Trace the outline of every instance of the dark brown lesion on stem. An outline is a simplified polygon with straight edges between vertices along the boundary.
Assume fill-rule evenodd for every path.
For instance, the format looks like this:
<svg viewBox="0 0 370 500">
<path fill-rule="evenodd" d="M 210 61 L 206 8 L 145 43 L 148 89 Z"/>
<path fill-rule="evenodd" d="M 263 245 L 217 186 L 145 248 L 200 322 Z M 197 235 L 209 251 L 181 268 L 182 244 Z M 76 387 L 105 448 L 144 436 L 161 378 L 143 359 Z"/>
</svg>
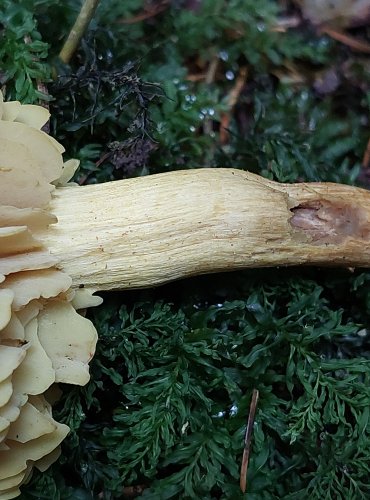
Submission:
<svg viewBox="0 0 370 500">
<path fill-rule="evenodd" d="M 321 244 L 336 244 L 341 243 L 348 238 L 353 238 L 368 241 L 370 236 L 369 232 L 368 221 L 362 208 L 353 204 L 341 202 L 335 202 L 322 199 L 302 203 L 290 209 L 293 215 L 290 222 L 294 229 L 303 231 L 305 235 L 309 236 L 312 241 Z"/>
</svg>

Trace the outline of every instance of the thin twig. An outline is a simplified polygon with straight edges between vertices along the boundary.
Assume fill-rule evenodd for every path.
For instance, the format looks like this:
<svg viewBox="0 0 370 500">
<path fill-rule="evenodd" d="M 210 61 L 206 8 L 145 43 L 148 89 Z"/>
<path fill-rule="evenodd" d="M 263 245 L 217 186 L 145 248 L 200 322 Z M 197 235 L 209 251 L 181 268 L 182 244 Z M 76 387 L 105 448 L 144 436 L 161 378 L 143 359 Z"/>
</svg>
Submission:
<svg viewBox="0 0 370 500">
<path fill-rule="evenodd" d="M 252 397 L 250 405 L 248 418 L 244 442 L 244 448 L 241 468 L 240 475 L 240 488 L 243 493 L 247 492 L 246 491 L 247 483 L 247 474 L 249 459 L 251 443 L 253 427 L 258 400 L 259 396 L 259 392 L 257 389 L 253 389 Z"/>
<path fill-rule="evenodd" d="M 120 24 L 134 24 L 154 17 L 165 11 L 169 6 L 169 0 L 164 0 L 161 2 L 153 6 L 147 8 L 141 13 L 129 18 L 119 18 L 116 22 Z"/>
<path fill-rule="evenodd" d="M 337 29 L 332 28 L 328 26 L 324 26 L 320 28 L 320 32 L 326 34 L 332 38 L 346 45 L 352 49 L 361 52 L 369 54 L 370 52 L 370 44 L 365 41 L 359 40 L 348 34 L 344 32 Z"/>
<path fill-rule="evenodd" d="M 66 64 L 69 63 L 79 44 L 81 39 L 85 32 L 93 17 L 99 2 L 99 0 L 85 0 L 78 16 L 59 54 L 59 58 Z"/>
<path fill-rule="evenodd" d="M 219 63 L 219 59 L 217 55 L 215 55 L 211 60 L 205 76 L 205 82 L 208 86 L 214 82 Z"/>
<path fill-rule="evenodd" d="M 229 110 L 227 113 L 223 113 L 221 117 L 220 130 L 220 141 L 223 145 L 227 144 L 229 138 L 229 134 L 228 130 L 230 123 L 233 110 L 245 85 L 248 73 L 247 67 L 243 65 L 240 69 L 234 85 L 229 94 L 227 98 L 227 102 Z"/>
<path fill-rule="evenodd" d="M 211 60 L 205 77 L 205 84 L 210 85 L 214 82 L 216 74 L 219 64 L 219 60 L 218 56 L 214 56 Z M 204 119 L 203 127 L 203 131 L 205 135 L 209 135 L 212 133 L 213 127 L 213 120 L 209 118 Z"/>
<path fill-rule="evenodd" d="M 145 491 L 144 490 L 148 488 L 148 485 L 142 484 L 134 486 L 128 486 L 124 487 L 122 492 L 125 499 L 126 498 L 135 498 L 142 495 L 141 494 Z M 104 492 L 99 492 L 98 496 L 99 500 L 104 498 Z"/>
<path fill-rule="evenodd" d="M 271 27 L 270 31 L 275 32 L 284 33 L 289 30 L 287 29 L 296 28 L 298 27 L 302 24 L 302 20 L 300 16 L 294 15 L 293 16 L 285 17 L 278 18 L 275 24 Z"/>
<path fill-rule="evenodd" d="M 208 85 L 212 84 L 216 79 L 218 67 L 220 62 L 218 56 L 214 56 L 211 60 L 208 66 L 206 71 L 203 71 L 199 73 L 188 74 L 185 79 L 192 82 L 200 82 L 204 81 Z"/>
<path fill-rule="evenodd" d="M 370 138 L 369 138 L 364 154 L 362 163 L 362 167 L 366 169 L 370 167 Z"/>
<path fill-rule="evenodd" d="M 189 74 L 184 78 L 188 81 L 193 82 L 201 82 L 205 80 L 207 76 L 207 73 L 205 72 L 201 72 L 203 73 Z"/>
</svg>

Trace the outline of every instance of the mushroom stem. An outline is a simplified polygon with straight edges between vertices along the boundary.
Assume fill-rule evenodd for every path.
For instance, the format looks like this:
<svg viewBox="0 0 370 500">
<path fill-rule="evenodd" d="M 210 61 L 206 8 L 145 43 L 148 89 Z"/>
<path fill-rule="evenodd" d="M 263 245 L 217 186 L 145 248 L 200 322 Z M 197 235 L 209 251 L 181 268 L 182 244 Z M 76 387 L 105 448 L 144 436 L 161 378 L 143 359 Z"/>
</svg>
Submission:
<svg viewBox="0 0 370 500">
<path fill-rule="evenodd" d="M 52 253 L 60 260 L 62 269 L 73 278 L 74 287 L 83 286 L 94 291 L 147 287 L 198 274 L 254 267 L 286 266 L 291 265 L 370 266 L 369 228 L 370 210 L 370 193 L 362 189 L 344 185 L 324 183 L 280 184 L 244 171 L 229 169 L 199 169 L 173 172 L 83 187 L 69 186 L 56 189 L 50 208 L 59 221 L 43 233 L 43 240 Z"/>
</svg>

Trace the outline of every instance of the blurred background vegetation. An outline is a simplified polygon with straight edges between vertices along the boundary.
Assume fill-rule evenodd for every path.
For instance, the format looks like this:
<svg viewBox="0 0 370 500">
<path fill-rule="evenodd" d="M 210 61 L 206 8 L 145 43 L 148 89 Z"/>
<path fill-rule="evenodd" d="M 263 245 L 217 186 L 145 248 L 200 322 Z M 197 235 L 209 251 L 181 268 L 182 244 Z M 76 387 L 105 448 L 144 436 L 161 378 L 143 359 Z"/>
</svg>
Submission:
<svg viewBox="0 0 370 500">
<path fill-rule="evenodd" d="M 106 294 L 103 306 L 89 313 L 99 330 L 100 342 L 92 366 L 92 382 L 83 389 L 63 387 L 63 396 L 55 411 L 58 418 L 72 427 L 58 463 L 24 487 L 22 499 L 111 499 L 140 497 L 151 499 L 361 499 L 369 498 L 370 410 L 370 274 L 363 270 L 279 269 L 195 278 L 152 290 Z M 66 146 L 66 157 L 80 158 L 82 164 L 74 179 L 82 185 L 178 169 L 210 167 L 238 167 L 282 182 L 331 181 L 368 186 L 370 169 L 369 120 L 370 90 L 369 1 L 207 0 L 102 0 L 78 48 L 67 65 L 57 57 L 82 5 L 74 0 L 3 0 L 0 5 L 0 82 L 7 98 L 42 103 L 51 110 L 50 133 Z M 253 431 L 246 495 L 240 491 L 239 478 L 247 417 L 253 389 L 260 391 Z"/>
</svg>

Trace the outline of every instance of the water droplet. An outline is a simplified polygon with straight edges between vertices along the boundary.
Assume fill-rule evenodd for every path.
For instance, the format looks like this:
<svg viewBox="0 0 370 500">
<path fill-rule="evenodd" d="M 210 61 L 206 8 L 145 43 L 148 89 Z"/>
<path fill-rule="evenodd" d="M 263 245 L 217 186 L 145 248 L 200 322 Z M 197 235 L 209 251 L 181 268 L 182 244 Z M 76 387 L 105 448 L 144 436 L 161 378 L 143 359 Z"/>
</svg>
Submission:
<svg viewBox="0 0 370 500">
<path fill-rule="evenodd" d="M 194 126 L 190 126 L 189 129 L 191 132 L 195 132 L 196 131 L 196 127 Z"/>
<path fill-rule="evenodd" d="M 85 474 L 87 473 L 88 469 L 88 465 L 86 463 L 82 463 L 80 467 L 82 473 Z"/>
<path fill-rule="evenodd" d="M 189 421 L 185 422 L 181 428 L 181 434 L 184 434 L 185 433 L 188 426 L 189 426 L 189 422 L 187 422 Z"/>
<path fill-rule="evenodd" d="M 167 126 L 165 122 L 159 122 L 157 125 L 157 132 L 160 134 L 162 134 L 166 132 L 167 128 Z"/>
<path fill-rule="evenodd" d="M 195 95 L 191 94 L 187 94 L 185 97 L 185 100 L 190 103 L 192 103 L 196 102 L 197 98 Z"/>
<path fill-rule="evenodd" d="M 235 75 L 233 71 L 229 70 L 225 73 L 225 75 L 226 79 L 230 81 L 234 79 L 235 77 Z"/>
<path fill-rule="evenodd" d="M 178 78 L 174 78 L 173 81 L 174 84 L 177 85 L 179 84 L 179 79 Z"/>
<path fill-rule="evenodd" d="M 331 41 L 328 36 L 325 38 L 323 37 L 319 39 L 317 43 L 317 46 L 323 48 L 327 47 L 331 42 Z"/>
<path fill-rule="evenodd" d="M 230 416 L 235 416 L 238 412 L 238 406 L 234 405 L 230 408 Z"/>
<path fill-rule="evenodd" d="M 303 101 L 307 101 L 309 97 L 309 93 L 305 90 L 306 91 L 302 91 L 300 94 L 300 96 Z"/>
<path fill-rule="evenodd" d="M 260 304 L 256 303 L 252 303 L 247 305 L 247 310 L 253 313 L 254 312 L 259 312 L 263 311 L 263 309 Z"/>
<path fill-rule="evenodd" d="M 223 50 L 222 49 L 219 53 L 219 56 L 221 60 L 226 62 L 229 58 L 229 55 L 227 51 Z"/>
<path fill-rule="evenodd" d="M 314 118 L 312 118 L 309 120 L 308 127 L 310 131 L 314 131 L 316 128 L 316 122 Z"/>
<path fill-rule="evenodd" d="M 213 116 L 214 116 L 215 112 L 216 111 L 212 108 L 208 108 L 207 113 L 208 111 L 208 115 Z"/>
<path fill-rule="evenodd" d="M 261 32 L 265 31 L 266 27 L 265 23 L 259 22 L 261 23 L 257 23 L 257 29 L 260 33 Z"/>
</svg>

